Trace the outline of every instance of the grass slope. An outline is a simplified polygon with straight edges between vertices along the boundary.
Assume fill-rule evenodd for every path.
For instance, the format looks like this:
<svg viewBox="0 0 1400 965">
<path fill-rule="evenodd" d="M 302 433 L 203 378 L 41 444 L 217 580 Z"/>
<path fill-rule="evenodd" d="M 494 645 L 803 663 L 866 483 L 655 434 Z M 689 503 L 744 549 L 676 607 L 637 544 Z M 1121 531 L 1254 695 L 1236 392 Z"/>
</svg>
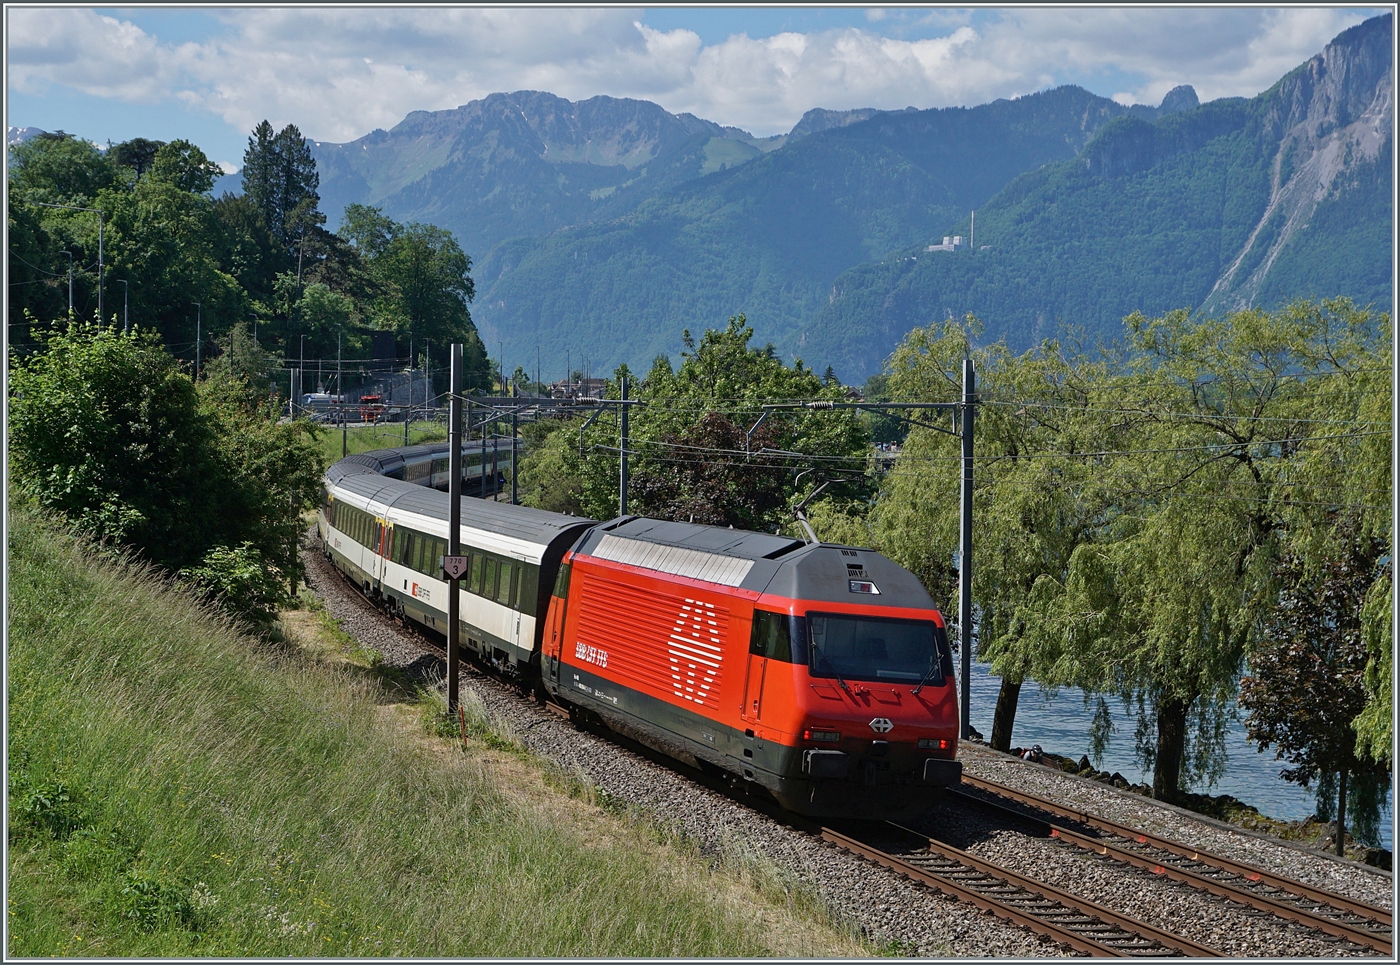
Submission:
<svg viewBox="0 0 1400 965">
<path fill-rule="evenodd" d="M 377 675 L 343 662 L 337 666 L 297 648 L 254 642 L 195 605 L 179 588 L 85 546 L 22 507 L 10 517 L 8 956 L 657 956 L 852 955 L 870 950 L 833 928 L 801 922 L 780 888 L 757 893 L 656 834 L 560 791 L 566 783 L 497 738 L 467 744 L 429 737 L 408 719 Z"/>
</svg>

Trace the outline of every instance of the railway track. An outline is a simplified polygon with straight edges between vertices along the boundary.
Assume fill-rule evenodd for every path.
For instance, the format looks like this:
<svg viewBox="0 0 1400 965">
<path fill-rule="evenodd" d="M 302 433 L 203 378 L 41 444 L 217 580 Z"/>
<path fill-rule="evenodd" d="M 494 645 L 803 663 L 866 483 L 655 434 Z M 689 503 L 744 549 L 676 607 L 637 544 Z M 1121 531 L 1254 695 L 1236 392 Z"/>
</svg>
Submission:
<svg viewBox="0 0 1400 965">
<path fill-rule="evenodd" d="M 1035 832 L 1269 914 L 1387 956 L 1393 955 L 1393 912 L 1184 844 L 1160 837 L 965 774 L 963 784 L 1002 799 L 997 801 L 952 788 L 948 795 L 960 804 L 984 810 L 1031 828 Z M 1065 819 L 1100 834 L 1088 834 L 1042 816 L 1046 814 Z M 1028 813 L 1024 808 L 1034 809 L 1041 814 Z"/>
<path fill-rule="evenodd" d="M 1098 957 L 1221 957 L 1222 953 L 1080 897 L 1074 896 L 948 845 L 889 823 L 871 832 L 851 835 L 825 827 L 821 833 L 823 839 L 866 859 L 1081 952 Z"/>
</svg>

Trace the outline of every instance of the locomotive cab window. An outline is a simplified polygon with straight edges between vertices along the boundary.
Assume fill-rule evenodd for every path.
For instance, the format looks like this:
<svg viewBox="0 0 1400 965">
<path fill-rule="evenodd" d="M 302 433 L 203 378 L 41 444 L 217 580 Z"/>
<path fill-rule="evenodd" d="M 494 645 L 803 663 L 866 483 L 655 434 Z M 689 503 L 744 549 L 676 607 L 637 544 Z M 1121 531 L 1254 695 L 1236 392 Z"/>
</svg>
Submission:
<svg viewBox="0 0 1400 965">
<path fill-rule="evenodd" d="M 812 676 L 835 677 L 863 680 L 914 683 L 927 679 L 928 686 L 944 684 L 946 638 L 932 621 L 826 614 L 809 614 L 807 621 L 809 633 L 809 665 Z"/>
<path fill-rule="evenodd" d="M 792 663 L 792 654 L 789 616 L 786 614 L 754 609 L 750 649 L 751 654 Z"/>
</svg>

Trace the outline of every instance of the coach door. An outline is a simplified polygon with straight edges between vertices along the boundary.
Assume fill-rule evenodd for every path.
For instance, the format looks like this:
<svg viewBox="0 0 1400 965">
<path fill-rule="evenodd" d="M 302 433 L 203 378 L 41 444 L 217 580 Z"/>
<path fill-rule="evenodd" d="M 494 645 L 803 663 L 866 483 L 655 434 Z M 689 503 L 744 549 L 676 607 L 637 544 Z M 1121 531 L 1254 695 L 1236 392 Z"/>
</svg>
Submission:
<svg viewBox="0 0 1400 965">
<path fill-rule="evenodd" d="M 382 518 L 376 518 L 376 525 L 377 538 L 375 544 L 375 551 L 371 563 L 371 572 L 377 586 L 381 586 L 385 577 L 386 559 L 389 553 L 393 533 L 392 525 Z"/>
</svg>

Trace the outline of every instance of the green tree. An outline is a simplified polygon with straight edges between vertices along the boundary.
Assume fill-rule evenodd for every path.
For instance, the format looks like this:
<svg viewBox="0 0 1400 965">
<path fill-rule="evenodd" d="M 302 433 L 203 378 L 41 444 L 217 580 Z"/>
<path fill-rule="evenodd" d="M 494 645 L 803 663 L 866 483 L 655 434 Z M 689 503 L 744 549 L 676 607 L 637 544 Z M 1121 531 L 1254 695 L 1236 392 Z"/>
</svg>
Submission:
<svg viewBox="0 0 1400 965">
<path fill-rule="evenodd" d="M 222 173 L 220 166 L 209 160 L 202 150 L 187 140 L 180 139 L 160 146 L 156 151 L 150 166 L 150 172 L 153 177 L 169 182 L 183 191 L 198 195 L 208 194 L 212 189 L 214 182 Z"/>
<path fill-rule="evenodd" d="M 46 337 L 47 350 L 11 365 L 10 450 L 17 483 L 43 506 L 62 514 L 98 540 L 138 548 L 147 558 L 173 571 L 201 560 L 207 548 L 208 486 L 217 473 L 213 453 L 215 426 L 199 409 L 195 386 L 178 361 L 163 350 L 154 332 L 138 331 L 125 335 L 107 327 L 75 324 Z"/>
<path fill-rule="evenodd" d="M 204 379 L 209 383 L 208 390 L 216 395 L 221 394 L 245 408 L 255 409 L 275 396 L 280 363 L 276 355 L 263 349 L 253 337 L 246 322 L 238 321 L 217 343 L 217 354 L 208 360 L 203 371 Z"/>
<path fill-rule="evenodd" d="M 1177 312 L 1155 319 L 1130 316 L 1127 370 L 1100 404 L 1105 422 L 1132 421 L 1131 432 L 1101 457 L 1095 476 L 1119 500 L 1092 540 L 1074 549 L 1062 590 L 1034 602 L 1036 634 L 1061 646 L 1060 680 L 1099 693 L 1115 693 L 1149 709 L 1156 733 L 1147 732 L 1138 750 L 1154 769 L 1153 794 L 1171 800 L 1184 782 L 1206 775 L 1207 748 L 1199 744 L 1188 758 L 1188 718 L 1194 713 L 1204 722 L 1233 698 L 1236 678 L 1258 637 L 1262 619 L 1279 604 L 1275 564 L 1294 529 L 1282 506 L 1290 500 L 1338 504 L 1326 484 L 1299 498 L 1298 457 L 1316 433 L 1319 395 L 1345 371 L 1366 364 L 1366 339 L 1337 337 L 1362 318 L 1346 303 L 1300 303 L 1278 312 L 1240 311 L 1215 320 Z"/>
<path fill-rule="evenodd" d="M 69 204 L 85 204 L 104 190 L 118 187 L 121 181 L 117 165 L 109 157 L 88 141 L 60 132 L 43 134 L 10 147 L 9 184 L 12 200 Z"/>
<path fill-rule="evenodd" d="M 658 357 L 644 379 L 632 382 L 631 398 L 641 403 L 631 414 L 630 511 L 671 519 L 770 531 L 795 525 L 788 508 L 816 488 L 818 473 L 832 483 L 827 492 L 838 500 L 865 498 L 868 438 L 864 423 L 851 411 L 775 410 L 764 416 L 764 404 L 845 398 L 840 384 L 828 384 L 799 361 L 786 366 L 771 345 L 755 348 L 745 316 L 730 317 L 726 328 L 707 331 L 697 344 L 686 332 L 682 366 L 675 370 L 666 357 Z M 535 506 L 564 500 L 555 493 L 569 493 L 584 514 L 607 519 L 618 513 L 619 428 L 615 407 L 610 409 L 589 425 L 580 417 L 553 433 L 542 450 L 525 458 L 521 472 Z M 623 366 L 608 383 L 606 398 L 619 399 Z"/>
<path fill-rule="evenodd" d="M 218 338 L 236 321 L 249 318 L 251 302 L 237 280 L 223 268 L 220 225 L 213 211 L 214 202 L 207 195 L 187 190 L 184 184 L 193 181 L 197 188 L 208 175 L 198 173 L 199 160 L 175 145 L 167 145 L 158 156 L 158 164 L 130 190 L 110 190 L 99 196 L 99 204 L 107 210 L 108 307 L 113 305 L 110 293 L 114 278 L 128 280 L 129 310 L 133 321 L 158 328 L 168 346 L 178 355 L 193 362 L 197 335 Z"/>
<path fill-rule="evenodd" d="M 314 209 L 319 202 L 319 175 L 309 146 L 297 127 L 291 123 L 275 134 L 269 122 L 264 120 L 253 131 L 244 154 L 243 177 L 244 192 L 258 208 L 264 223 L 289 257 L 294 257 L 298 238 L 298 229 L 309 222 L 307 212 Z"/>
<path fill-rule="evenodd" d="M 495 387 L 491 365 L 467 307 L 476 292 L 470 273 L 472 262 L 449 232 L 428 224 L 401 225 L 383 216 L 381 209 L 352 204 L 346 208 L 340 234 L 356 251 L 373 283 L 374 295 L 368 306 L 367 320 L 374 329 L 392 330 L 404 337 L 411 332 L 416 340 L 431 340 L 434 368 L 446 373 L 449 345 L 454 342 L 463 343 L 467 388 L 486 391 Z"/>
<path fill-rule="evenodd" d="M 155 333 L 138 329 L 126 335 L 113 327 L 74 324 L 46 337 L 46 351 L 11 362 L 10 443 L 15 482 L 21 491 L 99 540 L 132 550 L 170 572 L 187 572 L 218 593 L 241 588 L 226 604 L 257 603 L 249 617 L 267 616 L 269 602 L 285 600 L 289 583 L 301 572 L 296 551 L 301 511 L 317 504 L 321 466 L 306 423 L 280 423 L 275 408 L 239 378 L 231 359 L 226 376 L 195 384 L 179 362 L 162 348 Z M 254 586 L 247 579 L 253 559 L 263 577 Z"/>
<path fill-rule="evenodd" d="M 1377 580 L 1386 547 L 1383 541 L 1353 535 L 1341 554 L 1318 569 L 1290 554 L 1281 561 L 1278 572 L 1283 587 L 1278 604 L 1267 617 L 1262 641 L 1250 658 L 1251 673 L 1241 680 L 1240 703 L 1248 712 L 1246 724 L 1250 738 L 1264 750 L 1276 745 L 1275 759 L 1285 759 L 1292 765 L 1282 772 L 1283 779 L 1308 787 L 1327 774 L 1335 779 L 1317 790 L 1335 800 L 1337 855 L 1343 855 L 1347 824 L 1349 779 L 1385 779 L 1390 769 L 1367 755 L 1358 755 L 1355 724 L 1368 699 L 1364 677 L 1369 655 L 1362 631 L 1364 598 Z"/>
<path fill-rule="evenodd" d="M 153 165 L 157 152 L 164 146 L 165 142 L 139 137 L 110 146 L 108 156 L 117 167 L 130 168 L 135 179 L 139 180 Z"/>
</svg>

